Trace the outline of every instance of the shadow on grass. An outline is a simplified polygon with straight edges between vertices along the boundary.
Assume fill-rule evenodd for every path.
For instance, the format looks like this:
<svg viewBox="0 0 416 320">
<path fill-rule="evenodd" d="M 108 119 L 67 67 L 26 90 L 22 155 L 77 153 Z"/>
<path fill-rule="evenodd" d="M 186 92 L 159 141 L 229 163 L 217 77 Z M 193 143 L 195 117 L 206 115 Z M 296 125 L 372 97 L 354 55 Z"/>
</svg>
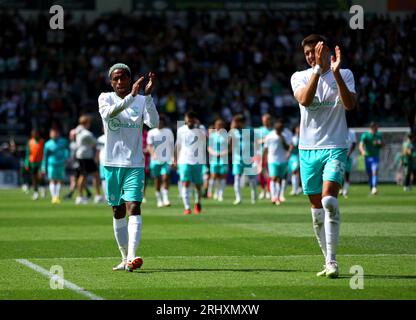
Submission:
<svg viewBox="0 0 416 320">
<path fill-rule="evenodd" d="M 364 279 L 377 279 L 396 280 L 416 280 L 416 275 L 380 275 L 368 274 L 364 274 Z M 340 279 L 348 279 L 352 278 L 352 275 L 341 275 L 337 278 Z"/>
<path fill-rule="evenodd" d="M 306 271 L 299 270 L 295 270 L 273 269 L 238 269 L 222 268 L 224 269 L 218 268 L 207 269 L 197 268 L 179 268 L 175 269 L 142 269 L 137 272 L 142 273 L 149 273 L 182 272 L 258 272 L 304 272 Z"/>
</svg>

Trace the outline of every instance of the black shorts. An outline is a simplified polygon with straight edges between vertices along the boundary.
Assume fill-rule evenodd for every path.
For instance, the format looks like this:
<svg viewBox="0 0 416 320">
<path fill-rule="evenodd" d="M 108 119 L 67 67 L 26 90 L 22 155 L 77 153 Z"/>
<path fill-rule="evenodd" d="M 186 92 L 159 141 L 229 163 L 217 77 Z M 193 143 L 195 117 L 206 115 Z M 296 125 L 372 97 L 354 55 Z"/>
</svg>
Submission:
<svg viewBox="0 0 416 320">
<path fill-rule="evenodd" d="M 99 171 L 97 165 L 93 159 L 77 159 L 79 166 L 78 171 L 79 169 L 79 174 L 84 175 L 85 175 Z"/>
</svg>

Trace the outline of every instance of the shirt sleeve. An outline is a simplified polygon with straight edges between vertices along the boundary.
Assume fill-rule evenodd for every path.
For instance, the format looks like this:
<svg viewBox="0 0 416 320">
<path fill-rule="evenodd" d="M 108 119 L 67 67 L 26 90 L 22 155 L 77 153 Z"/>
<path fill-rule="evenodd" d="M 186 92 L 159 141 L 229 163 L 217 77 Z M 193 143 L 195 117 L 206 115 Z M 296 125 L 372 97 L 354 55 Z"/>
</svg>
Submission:
<svg viewBox="0 0 416 320">
<path fill-rule="evenodd" d="M 146 141 L 147 145 L 153 145 L 153 135 L 152 131 L 149 131 L 148 135 L 147 136 Z"/>
<path fill-rule="evenodd" d="M 118 115 L 121 112 L 131 105 L 134 100 L 134 97 L 130 94 L 129 94 L 123 99 L 119 102 L 117 103 L 113 103 L 110 98 L 110 95 L 107 93 L 101 93 L 98 99 L 99 108 L 99 112 L 101 116 L 104 120 L 107 120 Z"/>
<path fill-rule="evenodd" d="M 295 72 L 292 76 L 290 82 L 291 80 L 291 85 L 294 95 L 297 90 L 306 86 L 308 81 L 301 72 Z"/>
<path fill-rule="evenodd" d="M 351 70 L 347 69 L 346 68 L 345 72 L 342 77 L 349 91 L 353 93 L 356 93 L 355 86 L 355 82 L 353 74 Z"/>
<path fill-rule="evenodd" d="M 150 95 L 146 95 L 148 96 L 145 96 L 145 101 L 144 118 L 144 122 L 148 127 L 153 128 L 157 127 L 159 124 L 159 115 L 158 113 L 152 97 Z"/>
</svg>

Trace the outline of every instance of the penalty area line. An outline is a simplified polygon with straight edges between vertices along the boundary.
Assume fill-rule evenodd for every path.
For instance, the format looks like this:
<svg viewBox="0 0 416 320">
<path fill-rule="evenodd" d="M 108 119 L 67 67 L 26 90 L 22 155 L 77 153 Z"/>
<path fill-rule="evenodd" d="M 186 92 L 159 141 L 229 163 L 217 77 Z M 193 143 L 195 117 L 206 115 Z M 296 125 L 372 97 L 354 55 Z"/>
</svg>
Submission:
<svg viewBox="0 0 416 320">
<path fill-rule="evenodd" d="M 26 259 L 16 259 L 15 261 L 41 274 L 49 278 L 55 277 L 53 278 L 57 280 L 58 281 L 63 281 L 64 285 L 64 287 L 69 289 L 77 293 L 87 297 L 92 300 L 105 300 L 105 299 L 90 292 L 84 289 L 69 281 L 68 281 L 57 275 L 52 273 L 45 269 L 33 263 Z"/>
</svg>

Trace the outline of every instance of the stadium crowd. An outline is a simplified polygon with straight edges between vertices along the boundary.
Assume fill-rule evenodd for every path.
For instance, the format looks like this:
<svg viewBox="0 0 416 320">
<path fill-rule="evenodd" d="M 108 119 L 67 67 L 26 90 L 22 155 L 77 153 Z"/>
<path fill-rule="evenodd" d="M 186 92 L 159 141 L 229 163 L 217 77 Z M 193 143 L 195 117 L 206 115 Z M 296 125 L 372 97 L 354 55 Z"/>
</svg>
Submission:
<svg viewBox="0 0 416 320">
<path fill-rule="evenodd" d="M 225 13 L 215 16 L 205 13 L 189 12 L 179 19 L 162 14 L 131 15 L 127 16 L 114 13 L 89 21 L 82 19 L 75 21 L 68 12 L 65 18 L 65 29 L 61 31 L 49 29 L 49 16 L 42 15 L 25 18 L 15 12 L 1 11 L 0 16 L 1 33 L 0 38 L 0 117 L 4 134 L 23 133 L 28 136 L 32 128 L 44 129 L 43 136 L 47 137 L 47 129 L 58 121 L 66 134 L 75 125 L 80 114 L 91 113 L 97 115 L 97 97 L 101 91 L 110 91 L 107 70 L 114 62 L 123 61 L 139 72 L 134 77 L 152 70 L 157 71 L 158 87 L 153 94 L 159 110 L 167 114 L 173 124 L 192 108 L 204 124 L 209 125 L 219 114 L 229 123 L 234 114 L 243 113 L 251 126 L 260 126 L 261 116 L 267 112 L 277 117 L 284 116 L 289 123 L 295 124 L 299 116 L 298 108 L 291 91 L 289 80 L 291 74 L 303 67 L 305 60 L 299 47 L 300 40 L 311 31 L 332 36 L 332 43 L 342 46 L 344 64 L 354 72 L 359 99 L 359 108 L 347 114 L 349 126 L 366 126 L 372 119 L 383 125 L 406 125 L 405 114 L 409 125 L 414 125 L 416 92 L 416 63 L 415 58 L 416 38 L 416 15 L 394 19 L 388 16 L 366 16 L 365 30 L 350 30 L 346 18 L 330 15 L 323 18 L 318 12 L 313 20 L 300 13 L 263 12 L 256 15 L 248 14 L 237 17 Z M 93 126 L 92 130 L 99 136 L 100 128 Z"/>
</svg>

